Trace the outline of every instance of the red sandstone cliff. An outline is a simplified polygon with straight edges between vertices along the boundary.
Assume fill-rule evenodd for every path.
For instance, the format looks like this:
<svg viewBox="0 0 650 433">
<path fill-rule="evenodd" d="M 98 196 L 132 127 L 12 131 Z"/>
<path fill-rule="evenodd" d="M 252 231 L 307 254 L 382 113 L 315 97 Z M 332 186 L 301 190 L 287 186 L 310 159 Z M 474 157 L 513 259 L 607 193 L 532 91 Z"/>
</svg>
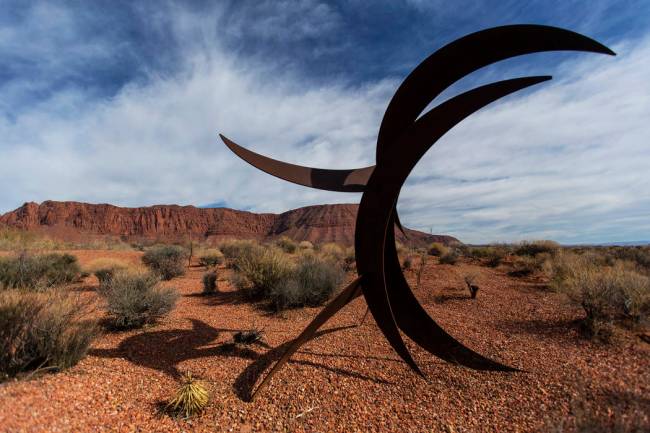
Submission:
<svg viewBox="0 0 650 433">
<path fill-rule="evenodd" d="M 174 241 L 181 240 L 217 240 L 230 237 L 266 240 L 281 236 L 287 236 L 299 241 L 308 240 L 315 243 L 334 242 L 350 245 L 354 243 L 354 229 L 358 204 L 343 204 L 310 206 L 292 210 L 279 214 L 264 213 L 260 214 L 224 208 L 198 208 L 191 206 L 163 205 L 135 208 L 126 208 L 103 204 L 46 201 L 40 204 L 27 203 L 15 210 L 0 216 L 0 224 L 29 231 L 39 232 L 64 240 L 76 240 L 91 237 L 107 237 L 120 238 L 127 241 L 144 240 Z M 421 245 L 435 241 L 447 244 L 459 242 L 451 236 L 431 235 L 407 229 L 411 243 Z M 398 239 L 404 241 L 402 234 L 398 232 Z"/>
</svg>

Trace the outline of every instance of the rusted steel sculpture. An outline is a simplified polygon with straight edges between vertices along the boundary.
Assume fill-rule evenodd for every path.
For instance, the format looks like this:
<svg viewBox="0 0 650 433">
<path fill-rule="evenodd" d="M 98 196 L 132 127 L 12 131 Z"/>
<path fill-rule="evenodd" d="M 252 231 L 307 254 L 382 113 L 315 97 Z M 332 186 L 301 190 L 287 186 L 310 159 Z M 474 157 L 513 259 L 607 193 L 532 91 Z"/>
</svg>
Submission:
<svg viewBox="0 0 650 433">
<path fill-rule="evenodd" d="M 331 170 L 298 166 L 279 161 L 251 152 L 221 135 L 223 142 L 237 155 L 257 168 L 282 179 L 305 186 L 332 191 L 363 192 L 356 221 L 355 245 L 358 277 L 327 305 L 294 341 L 261 382 L 253 396 L 266 386 L 271 378 L 305 342 L 312 338 L 320 326 L 352 300 L 362 294 L 378 326 L 394 350 L 418 374 L 424 376 L 404 344 L 400 331 L 430 353 L 444 360 L 478 370 L 512 371 L 516 370 L 472 351 L 443 330 L 428 314 L 413 294 L 401 271 L 396 250 L 393 225 L 401 229 L 395 206 L 402 186 L 415 165 L 435 142 L 463 119 L 494 101 L 522 89 L 549 80 L 551 76 L 535 76 L 511 79 L 488 84 L 465 92 L 448 100 L 422 115 L 423 110 L 445 89 L 468 74 L 480 68 L 511 57 L 545 51 L 580 51 L 615 55 L 612 51 L 600 43 L 577 33 L 554 27 L 535 25 L 511 25 L 483 30 L 458 39 L 435 52 L 414 69 L 399 87 L 389 104 L 382 121 L 377 140 L 376 165 L 359 169 Z"/>
</svg>

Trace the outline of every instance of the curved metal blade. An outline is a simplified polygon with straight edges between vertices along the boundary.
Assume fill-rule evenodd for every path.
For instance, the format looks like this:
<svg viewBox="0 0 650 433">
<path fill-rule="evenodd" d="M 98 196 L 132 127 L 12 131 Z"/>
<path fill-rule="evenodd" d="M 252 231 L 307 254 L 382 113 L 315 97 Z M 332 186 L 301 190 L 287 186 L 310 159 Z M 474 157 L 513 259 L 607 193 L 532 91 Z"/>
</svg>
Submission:
<svg viewBox="0 0 650 433">
<path fill-rule="evenodd" d="M 436 51 L 417 66 L 402 83 L 391 100 L 383 117 L 378 136 L 377 155 L 377 162 L 385 158 L 384 153 L 386 146 L 397 146 L 397 140 L 407 128 L 411 126 L 426 107 L 444 90 L 452 84 L 470 73 L 490 64 L 513 57 L 537 52 L 556 51 L 580 51 L 616 55 L 613 51 L 596 41 L 580 34 L 556 27 L 537 25 L 509 25 L 484 30 L 470 34 L 454 41 Z"/>
<path fill-rule="evenodd" d="M 476 111 L 506 95 L 550 79 L 549 75 L 506 80 L 482 86 L 459 95 L 433 109 L 414 124 L 400 139 L 398 145 L 390 149 L 400 153 L 398 158 L 393 155 L 393 164 L 378 165 L 369 180 L 362 198 L 357 216 L 356 226 L 365 228 L 355 232 L 355 246 L 358 273 L 364 277 L 362 289 L 370 310 L 378 325 L 391 345 L 402 359 L 418 374 L 422 374 L 412 358 L 401 337 L 397 325 L 402 318 L 396 318 L 396 314 L 402 315 L 410 313 L 400 309 L 394 310 L 391 301 L 400 296 L 409 295 L 400 291 L 400 286 L 394 287 L 389 285 L 384 272 L 385 262 L 385 247 L 388 237 L 387 233 L 394 229 L 392 215 L 402 186 L 411 171 L 419 160 L 436 141 L 457 124 Z"/>
<path fill-rule="evenodd" d="M 253 152 L 237 144 L 221 134 L 219 135 L 222 140 L 230 150 L 242 159 L 257 168 L 276 177 L 301 185 L 324 190 L 342 192 L 363 192 L 365 184 L 374 170 L 374 166 L 352 169 L 333 170 L 307 167 L 282 162 Z"/>
</svg>

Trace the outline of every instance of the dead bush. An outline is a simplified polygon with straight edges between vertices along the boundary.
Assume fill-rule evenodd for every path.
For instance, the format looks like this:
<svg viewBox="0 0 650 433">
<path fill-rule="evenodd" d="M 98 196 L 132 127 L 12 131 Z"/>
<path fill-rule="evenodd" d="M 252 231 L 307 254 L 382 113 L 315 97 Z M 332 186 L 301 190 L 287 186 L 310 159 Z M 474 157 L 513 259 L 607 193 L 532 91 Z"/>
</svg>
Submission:
<svg viewBox="0 0 650 433">
<path fill-rule="evenodd" d="M 448 264 L 452 265 L 456 264 L 459 258 L 459 255 L 457 251 L 454 250 L 450 250 L 440 256 L 439 261 L 440 264 Z"/>
<path fill-rule="evenodd" d="M 30 255 L 25 252 L 13 257 L 4 257 L 0 258 L 0 286 L 7 288 L 22 288 L 33 289 L 74 282 L 78 280 L 81 270 L 75 256 L 68 254 L 51 253 L 40 255 Z"/>
<path fill-rule="evenodd" d="M 188 252 L 182 247 L 175 245 L 158 245 L 147 250 L 142 257 L 143 263 L 153 272 L 157 274 L 164 280 L 169 280 L 175 277 L 180 276 L 185 274 L 185 261 L 188 256 Z"/>
<path fill-rule="evenodd" d="M 101 293 L 106 298 L 109 327 L 116 329 L 126 329 L 135 328 L 154 323 L 161 317 L 170 312 L 174 307 L 179 295 L 175 288 L 165 287 L 160 287 L 158 275 L 149 274 L 122 272 L 114 275 L 110 281 L 102 287 Z"/>
<path fill-rule="evenodd" d="M 14 290 L 8 290 L 0 294 L 0 380 L 15 376 L 27 371 L 40 370 L 61 370 L 75 365 L 86 353 L 91 343 L 98 333 L 96 321 L 87 319 L 88 306 L 71 295 L 55 291 L 39 293 Z"/>
</svg>

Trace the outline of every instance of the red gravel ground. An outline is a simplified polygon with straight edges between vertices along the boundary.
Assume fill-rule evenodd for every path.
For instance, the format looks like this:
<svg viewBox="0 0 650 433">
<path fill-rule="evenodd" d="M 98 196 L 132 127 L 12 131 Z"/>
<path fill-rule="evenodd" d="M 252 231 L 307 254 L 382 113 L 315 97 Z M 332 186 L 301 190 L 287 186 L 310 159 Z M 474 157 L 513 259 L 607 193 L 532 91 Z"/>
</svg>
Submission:
<svg viewBox="0 0 650 433">
<path fill-rule="evenodd" d="M 591 413 L 610 422 L 633 422 L 650 432 L 650 346 L 630 332 L 620 332 L 614 345 L 604 346 L 582 339 L 574 320 L 581 318 L 580 309 L 566 303 L 561 296 L 547 291 L 539 281 L 509 278 L 505 269 L 491 269 L 468 263 L 441 266 L 429 259 L 417 296 L 434 319 L 453 335 L 478 352 L 524 370 L 518 373 L 476 372 L 440 361 L 411 344 L 415 359 L 427 376 L 427 382 L 409 371 L 390 348 L 370 317 L 357 327 L 366 309 L 362 299 L 356 300 L 326 324 L 318 338 L 308 343 L 274 379 L 271 386 L 252 403 L 246 401 L 252 386 L 266 366 L 281 353 L 281 345 L 297 335 L 319 309 L 292 310 L 281 317 L 239 301 L 221 270 L 219 285 L 222 293 L 208 297 L 200 296 L 202 268 L 192 268 L 185 277 L 168 282 L 183 294 L 174 311 L 156 326 L 141 330 L 101 335 L 88 356 L 76 366 L 64 372 L 0 384 L 0 432 L 474 432 L 527 432 L 572 431 L 575 421 Z M 204 381 L 211 393 L 211 402 L 202 416 L 189 420 L 173 419 L 159 413 L 158 407 L 175 391 L 179 375 L 189 370 Z M 264 344 L 245 346 L 227 345 L 235 331 L 252 328 L 264 329 Z M 114 251 L 75 251 L 82 264 L 104 255 L 139 262 L 139 253 Z M 465 272 L 478 272 L 479 298 L 470 300 L 462 279 Z M 94 297 L 92 276 L 85 287 L 74 288 L 83 296 Z M 405 273 L 413 286 L 416 271 Z"/>
</svg>

